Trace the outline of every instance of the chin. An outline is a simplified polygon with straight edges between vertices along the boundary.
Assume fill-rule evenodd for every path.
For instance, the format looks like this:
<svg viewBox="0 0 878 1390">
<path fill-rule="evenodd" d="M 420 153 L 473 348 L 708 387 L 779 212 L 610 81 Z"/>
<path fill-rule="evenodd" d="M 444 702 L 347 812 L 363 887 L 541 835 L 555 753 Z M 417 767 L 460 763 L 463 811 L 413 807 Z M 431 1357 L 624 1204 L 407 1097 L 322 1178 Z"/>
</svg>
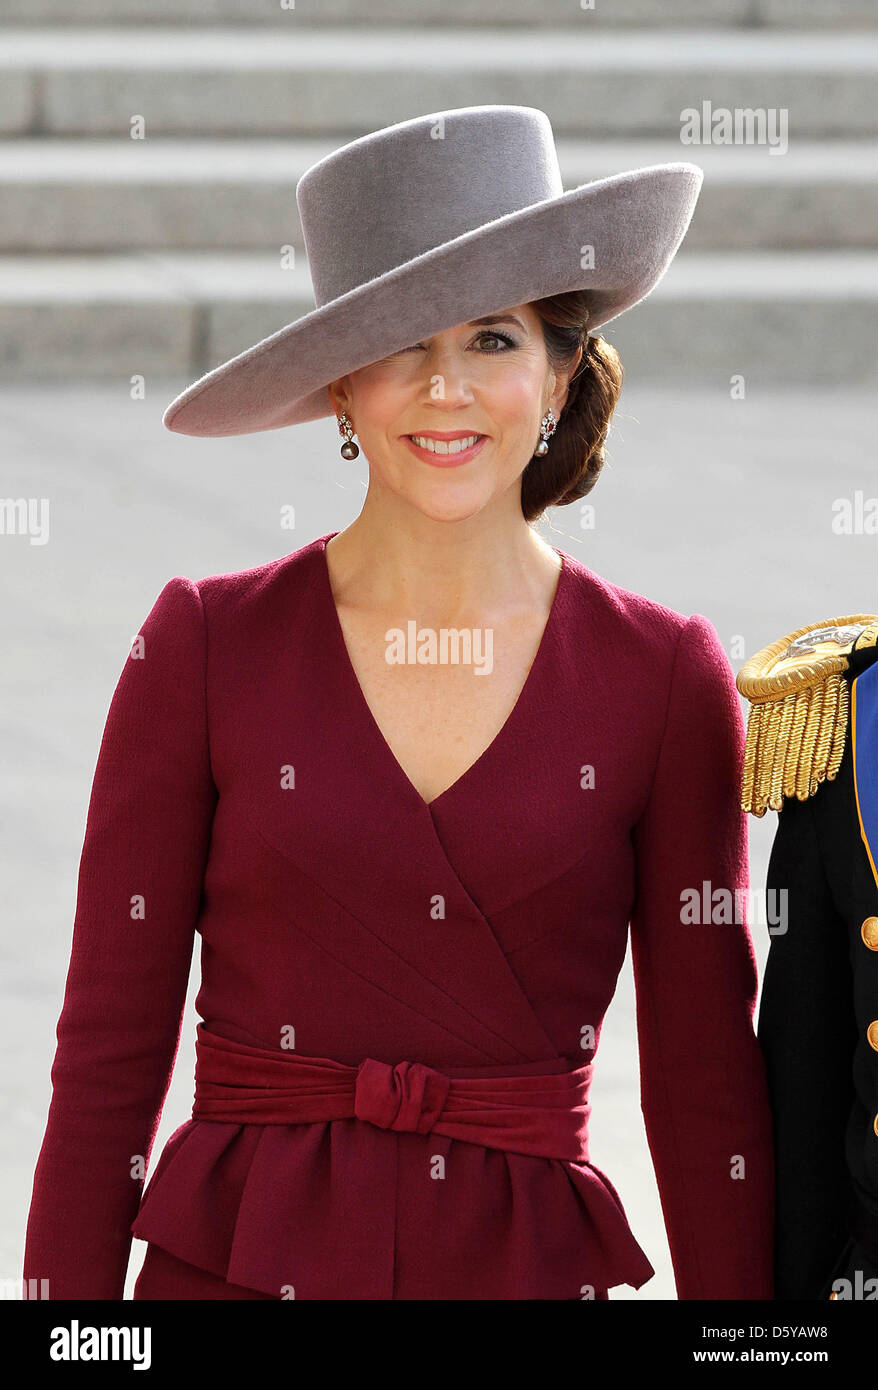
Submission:
<svg viewBox="0 0 878 1390">
<path fill-rule="evenodd" d="M 405 500 L 423 516 L 431 521 L 452 523 L 466 521 L 483 510 L 493 498 L 493 493 L 480 495 L 435 497 L 409 496 Z"/>
</svg>

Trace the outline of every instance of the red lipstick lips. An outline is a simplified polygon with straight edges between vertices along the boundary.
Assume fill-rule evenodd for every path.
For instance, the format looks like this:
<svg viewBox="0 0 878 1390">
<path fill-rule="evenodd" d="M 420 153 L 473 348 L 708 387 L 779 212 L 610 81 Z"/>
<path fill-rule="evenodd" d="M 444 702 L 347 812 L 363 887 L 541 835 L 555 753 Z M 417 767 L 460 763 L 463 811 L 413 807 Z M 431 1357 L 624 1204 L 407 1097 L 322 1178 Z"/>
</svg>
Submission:
<svg viewBox="0 0 878 1390">
<path fill-rule="evenodd" d="M 416 444 L 410 435 L 403 436 L 408 446 L 417 457 L 437 467 L 453 467 L 464 463 L 476 456 L 488 438 L 474 430 L 442 431 L 430 430 L 417 437 L 446 442 L 478 436 L 474 444 L 457 452 L 439 453 Z"/>
</svg>

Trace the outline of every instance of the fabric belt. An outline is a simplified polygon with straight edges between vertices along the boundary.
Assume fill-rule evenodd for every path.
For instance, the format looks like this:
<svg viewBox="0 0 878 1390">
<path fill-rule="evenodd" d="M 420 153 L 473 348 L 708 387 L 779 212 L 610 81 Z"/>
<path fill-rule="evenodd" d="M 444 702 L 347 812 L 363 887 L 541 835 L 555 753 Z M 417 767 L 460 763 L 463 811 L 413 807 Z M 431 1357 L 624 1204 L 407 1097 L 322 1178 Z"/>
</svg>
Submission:
<svg viewBox="0 0 878 1390">
<path fill-rule="evenodd" d="M 354 1118 L 397 1132 L 433 1133 L 491 1148 L 577 1162 L 588 1162 L 589 1091 L 593 1063 L 571 1070 L 565 1057 L 504 1067 L 453 1069 L 471 1074 L 450 1075 L 418 1062 L 403 1060 L 393 1065 L 368 1057 L 353 1067 L 331 1059 L 257 1048 L 218 1035 L 199 1022 L 196 1039 L 195 1095 L 192 1118 L 211 1121 L 260 1124 L 291 1124 Z"/>
</svg>

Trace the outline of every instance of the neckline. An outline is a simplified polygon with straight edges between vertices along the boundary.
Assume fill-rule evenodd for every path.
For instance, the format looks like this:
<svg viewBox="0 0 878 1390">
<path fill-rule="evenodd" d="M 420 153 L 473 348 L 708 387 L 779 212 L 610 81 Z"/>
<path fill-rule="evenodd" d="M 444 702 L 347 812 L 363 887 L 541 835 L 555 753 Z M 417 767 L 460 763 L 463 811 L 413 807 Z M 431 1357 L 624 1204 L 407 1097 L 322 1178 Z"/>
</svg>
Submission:
<svg viewBox="0 0 878 1390">
<path fill-rule="evenodd" d="M 509 736 L 511 726 L 519 718 L 526 703 L 531 700 L 534 688 L 547 659 L 547 653 L 559 619 L 563 591 L 568 581 L 568 558 L 564 552 L 553 546 L 560 559 L 560 567 L 550 608 L 535 654 L 515 702 L 503 723 L 489 743 L 467 768 L 445 789 L 429 801 L 424 798 L 393 751 L 378 723 L 366 698 L 349 653 L 332 588 L 326 552 L 327 542 L 340 532 L 333 531 L 318 538 L 323 589 L 329 612 L 329 626 L 352 696 L 384 755 L 396 769 L 409 793 L 416 798 L 421 808 L 431 812 L 442 801 L 461 788 L 462 783 L 471 778 L 490 755 L 495 754 L 501 739 Z"/>
</svg>

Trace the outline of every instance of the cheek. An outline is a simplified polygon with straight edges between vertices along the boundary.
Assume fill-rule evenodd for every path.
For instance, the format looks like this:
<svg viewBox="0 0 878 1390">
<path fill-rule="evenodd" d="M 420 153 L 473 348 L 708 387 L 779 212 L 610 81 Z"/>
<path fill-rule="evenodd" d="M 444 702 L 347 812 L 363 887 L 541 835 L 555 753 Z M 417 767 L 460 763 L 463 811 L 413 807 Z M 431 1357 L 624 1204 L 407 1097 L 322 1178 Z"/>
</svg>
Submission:
<svg viewBox="0 0 878 1390">
<path fill-rule="evenodd" d="M 408 407 L 411 399 L 411 384 L 398 369 L 377 365 L 353 374 L 352 380 L 354 420 L 358 411 L 362 420 L 368 420 L 367 432 L 374 433 L 390 430 Z"/>
<path fill-rule="evenodd" d="M 474 368 L 470 382 L 473 399 L 491 432 L 509 437 L 530 435 L 539 424 L 546 364 L 523 352 L 503 361 L 484 362 Z M 399 432 L 399 422 L 411 417 L 412 402 L 423 398 L 425 386 L 424 373 L 413 369 L 413 364 L 402 357 L 396 362 L 371 364 L 351 374 L 353 397 L 351 414 L 356 431 L 358 414 L 365 427 L 359 437 L 371 437 L 377 446 L 378 437 L 385 434 L 395 437 Z"/>
<path fill-rule="evenodd" d="M 542 379 L 542 369 L 523 361 L 521 364 L 511 364 L 503 373 L 499 373 L 487 388 L 483 400 L 495 422 L 509 432 L 526 432 L 531 430 L 535 419 L 539 420 L 541 401 Z"/>
</svg>

